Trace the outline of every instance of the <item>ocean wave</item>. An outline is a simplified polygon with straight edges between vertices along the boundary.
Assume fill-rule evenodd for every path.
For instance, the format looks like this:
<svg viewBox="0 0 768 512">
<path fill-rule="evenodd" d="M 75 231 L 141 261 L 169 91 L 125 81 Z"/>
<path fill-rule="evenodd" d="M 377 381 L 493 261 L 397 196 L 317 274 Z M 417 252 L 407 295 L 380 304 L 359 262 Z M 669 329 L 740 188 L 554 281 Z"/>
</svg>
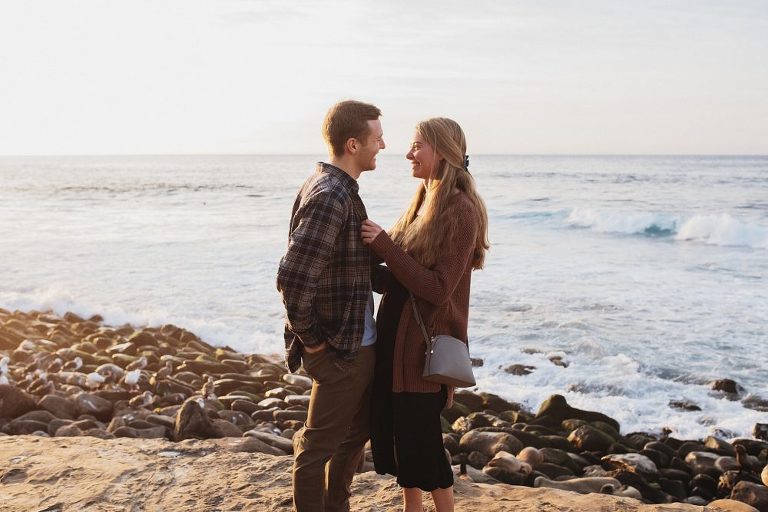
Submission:
<svg viewBox="0 0 768 512">
<path fill-rule="evenodd" d="M 727 213 L 707 215 L 695 215 L 687 217 L 673 214 L 639 212 L 635 213 L 608 211 L 583 208 L 574 208 L 567 217 L 565 221 L 568 226 L 589 229 L 596 232 L 646 236 L 651 237 L 669 237 L 677 241 L 696 242 L 711 245 L 745 247 L 761 249 L 768 249 L 768 226 L 748 222 L 735 218 Z"/>
</svg>

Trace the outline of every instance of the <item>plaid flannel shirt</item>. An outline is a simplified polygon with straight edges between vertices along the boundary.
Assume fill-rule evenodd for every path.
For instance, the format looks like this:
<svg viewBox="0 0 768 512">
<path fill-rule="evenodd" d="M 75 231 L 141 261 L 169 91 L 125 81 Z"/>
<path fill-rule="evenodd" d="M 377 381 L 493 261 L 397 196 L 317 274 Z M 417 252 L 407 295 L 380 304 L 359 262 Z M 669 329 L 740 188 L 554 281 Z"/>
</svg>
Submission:
<svg viewBox="0 0 768 512">
<path fill-rule="evenodd" d="M 359 187 L 356 181 L 343 171 L 331 165 L 319 162 L 315 173 L 307 179 L 298 194 L 293 206 L 287 251 L 280 262 L 277 278 L 277 286 L 286 309 L 285 333 L 286 361 L 289 371 L 296 371 L 300 365 L 303 346 L 314 346 L 326 342 L 331 353 L 341 360 L 353 359 L 360 347 L 364 333 L 365 311 L 371 290 L 370 273 L 370 252 L 361 240 L 361 224 L 367 217 L 365 208 L 358 194 Z"/>
</svg>

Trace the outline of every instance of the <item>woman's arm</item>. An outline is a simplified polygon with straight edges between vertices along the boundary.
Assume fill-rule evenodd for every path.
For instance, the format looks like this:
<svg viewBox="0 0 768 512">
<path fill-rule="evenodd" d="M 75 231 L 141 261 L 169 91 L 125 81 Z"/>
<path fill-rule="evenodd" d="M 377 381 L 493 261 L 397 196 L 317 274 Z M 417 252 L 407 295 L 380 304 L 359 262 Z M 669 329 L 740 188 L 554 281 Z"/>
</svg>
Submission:
<svg viewBox="0 0 768 512">
<path fill-rule="evenodd" d="M 453 237 L 446 246 L 447 250 L 438 259 L 437 263 L 431 268 L 424 267 L 393 242 L 387 233 L 382 230 L 375 235 L 370 243 L 371 249 L 384 260 L 395 278 L 418 297 L 435 305 L 440 305 L 448 301 L 462 277 L 473 254 L 477 230 L 475 216 L 469 208 L 457 208 L 456 215 L 457 228 Z"/>
</svg>

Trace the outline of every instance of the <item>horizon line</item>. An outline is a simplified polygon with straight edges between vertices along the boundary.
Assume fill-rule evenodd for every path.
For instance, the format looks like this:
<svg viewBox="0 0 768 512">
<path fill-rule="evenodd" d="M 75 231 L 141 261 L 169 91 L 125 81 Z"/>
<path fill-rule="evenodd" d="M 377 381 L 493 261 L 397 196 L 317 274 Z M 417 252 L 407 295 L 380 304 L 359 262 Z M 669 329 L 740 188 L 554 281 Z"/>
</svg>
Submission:
<svg viewBox="0 0 768 512">
<path fill-rule="evenodd" d="M 0 158 L 41 158 L 72 157 L 181 157 L 204 156 L 294 156 L 316 157 L 321 153 L 220 153 L 212 152 L 210 153 L 77 153 L 45 154 L 0 154 Z M 483 153 L 475 153 L 469 152 L 468 156 L 485 157 L 503 156 L 546 157 L 607 157 L 611 156 L 620 157 L 700 157 L 704 156 L 711 157 L 768 157 L 768 153 L 499 153 L 495 152 Z M 383 157 L 400 156 L 392 154 L 379 154 Z"/>
</svg>

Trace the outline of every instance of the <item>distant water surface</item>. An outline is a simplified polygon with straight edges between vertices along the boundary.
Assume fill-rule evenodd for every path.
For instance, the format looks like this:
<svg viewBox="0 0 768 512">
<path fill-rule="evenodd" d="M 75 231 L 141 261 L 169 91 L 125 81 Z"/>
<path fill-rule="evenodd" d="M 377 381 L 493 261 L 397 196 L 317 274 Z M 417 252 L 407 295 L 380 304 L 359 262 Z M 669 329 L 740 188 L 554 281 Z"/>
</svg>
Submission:
<svg viewBox="0 0 768 512">
<path fill-rule="evenodd" d="M 717 378 L 731 378 L 743 385 L 751 399 L 768 397 L 768 157 L 473 156 L 471 170 L 488 205 L 492 246 L 485 269 L 473 276 L 470 344 L 473 355 L 485 359 L 477 373 L 479 386 L 535 408 L 551 393 L 562 393 L 573 406 L 601 410 L 621 421 L 623 431 L 671 429 L 678 437 L 699 437 L 713 433 L 729 436 L 748 434 L 755 422 L 767 422 L 768 415 L 711 393 L 706 383 Z M 146 156 L 138 157 L 0 157 L 0 307 L 15 309 L 49 308 L 104 315 L 108 323 L 173 323 L 189 328 L 215 344 L 225 344 L 244 351 L 280 353 L 283 309 L 274 284 L 277 262 L 285 249 L 289 214 L 295 193 L 320 156 Z M 402 156 L 384 155 L 376 171 L 364 174 L 358 182 L 371 219 L 390 227 L 418 186 Z M 534 366 L 533 374 L 521 377 L 503 372 L 511 363 Z M 683 399 L 701 406 L 701 412 L 678 411 L 667 404 Z M 560 355 L 568 367 L 553 365 L 548 358 Z"/>
</svg>

